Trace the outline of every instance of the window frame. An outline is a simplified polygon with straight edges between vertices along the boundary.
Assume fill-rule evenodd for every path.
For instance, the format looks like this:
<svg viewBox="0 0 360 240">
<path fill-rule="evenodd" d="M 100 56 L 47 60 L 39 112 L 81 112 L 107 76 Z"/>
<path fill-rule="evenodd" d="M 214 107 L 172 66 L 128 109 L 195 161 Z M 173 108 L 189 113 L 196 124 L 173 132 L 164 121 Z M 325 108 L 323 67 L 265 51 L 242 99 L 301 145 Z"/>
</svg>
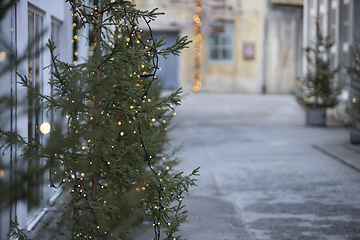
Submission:
<svg viewBox="0 0 360 240">
<path fill-rule="evenodd" d="M 41 11 L 34 7 L 30 6 L 28 8 L 28 47 L 29 45 L 28 54 L 28 78 L 29 82 L 35 90 L 41 93 L 43 92 L 43 80 L 44 76 L 43 69 L 43 51 L 40 51 L 44 45 L 43 38 L 44 20 L 45 14 Z M 29 194 L 28 199 L 28 220 L 30 220 L 44 207 L 43 188 L 44 176 L 41 174 L 34 177 L 28 184 L 28 190 Z M 43 120 L 43 112 L 40 106 L 41 104 L 39 99 L 36 98 L 28 101 L 28 137 L 33 138 L 41 143 L 42 143 L 42 135 L 40 132 L 40 125 Z M 31 167 L 41 167 L 44 162 L 40 159 L 29 159 L 28 169 Z M 39 201 L 38 204 L 32 204 L 33 200 Z M 35 42 L 33 41 L 39 37 L 39 39 Z M 29 166 L 31 163 L 34 166 Z"/>
<path fill-rule="evenodd" d="M 233 32 L 234 26 L 234 22 L 232 21 L 221 21 L 214 23 L 213 26 L 223 26 L 224 28 L 224 32 L 212 33 L 209 34 L 208 47 L 209 61 L 214 62 L 230 62 L 234 60 L 234 36 Z M 228 50 L 230 54 L 230 58 L 224 58 L 224 53 L 227 49 Z M 212 51 L 215 51 L 213 50 L 217 51 L 217 58 L 213 58 L 212 55 Z M 211 43 L 211 39 L 212 37 L 216 37 L 216 41 L 214 41 L 218 43 L 213 44 Z M 229 43 L 226 43 L 226 38 L 228 39 Z"/>
</svg>

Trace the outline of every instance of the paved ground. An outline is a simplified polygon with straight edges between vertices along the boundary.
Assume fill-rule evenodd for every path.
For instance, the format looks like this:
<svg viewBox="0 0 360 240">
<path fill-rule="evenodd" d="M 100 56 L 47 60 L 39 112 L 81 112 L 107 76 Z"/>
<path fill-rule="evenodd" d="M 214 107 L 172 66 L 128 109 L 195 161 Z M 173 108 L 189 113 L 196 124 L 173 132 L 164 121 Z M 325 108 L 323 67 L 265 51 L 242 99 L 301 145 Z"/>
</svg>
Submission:
<svg viewBox="0 0 360 240">
<path fill-rule="evenodd" d="M 278 240 L 287 239 L 360 239 L 360 146 L 350 146 L 348 133 L 344 128 L 334 122 L 329 122 L 326 128 L 304 126 L 305 115 L 290 95 L 240 95 L 192 93 L 185 97 L 181 106 L 177 110 L 177 127 L 172 133 L 174 146 L 183 143 L 183 149 L 179 155 L 183 160 L 178 168 L 188 173 L 199 165 L 201 175 L 198 180 L 198 187 L 191 189 L 190 196 L 184 199 L 189 211 L 188 218 L 189 223 L 183 225 L 181 235 L 190 240 L 217 239 L 215 240 L 264 239 Z M 151 239 L 151 236 L 139 234 L 136 240 Z"/>
</svg>

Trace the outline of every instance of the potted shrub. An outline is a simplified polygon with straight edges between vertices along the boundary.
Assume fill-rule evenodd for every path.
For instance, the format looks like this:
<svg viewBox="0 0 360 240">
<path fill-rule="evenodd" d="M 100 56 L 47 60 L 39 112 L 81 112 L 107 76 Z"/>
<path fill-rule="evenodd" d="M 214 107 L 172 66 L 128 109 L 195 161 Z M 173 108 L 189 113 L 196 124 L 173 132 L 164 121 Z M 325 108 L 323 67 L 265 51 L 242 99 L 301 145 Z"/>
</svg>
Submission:
<svg viewBox="0 0 360 240">
<path fill-rule="evenodd" d="M 306 125 L 322 126 L 326 126 L 326 109 L 334 107 L 339 103 L 338 97 L 341 92 L 341 85 L 335 83 L 335 76 L 338 71 L 338 67 L 332 67 L 329 55 L 330 49 L 332 45 L 329 38 L 330 37 L 324 38 L 319 27 L 319 18 L 316 19 L 316 38 L 313 46 L 310 46 L 305 49 L 308 65 L 307 73 L 304 77 L 299 79 L 299 87 L 295 97 L 297 101 L 306 111 Z"/>
<path fill-rule="evenodd" d="M 360 97 L 360 41 L 358 41 L 354 52 L 353 53 L 353 59 L 352 66 L 347 69 L 348 72 L 351 78 L 350 90 L 349 103 L 347 110 L 350 122 L 350 142 L 353 144 L 360 144 L 360 103 L 359 105 Z"/>
</svg>

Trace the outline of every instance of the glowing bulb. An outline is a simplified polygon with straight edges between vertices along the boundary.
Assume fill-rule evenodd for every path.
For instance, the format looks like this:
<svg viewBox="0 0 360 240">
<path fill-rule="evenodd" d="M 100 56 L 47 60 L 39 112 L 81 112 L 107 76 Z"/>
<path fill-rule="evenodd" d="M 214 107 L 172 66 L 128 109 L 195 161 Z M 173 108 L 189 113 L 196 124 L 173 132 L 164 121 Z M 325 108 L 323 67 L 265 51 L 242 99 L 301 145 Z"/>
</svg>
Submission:
<svg viewBox="0 0 360 240">
<path fill-rule="evenodd" d="M 51 128 L 50 124 L 45 122 L 41 124 L 40 127 L 40 131 L 44 134 L 48 134 L 50 132 Z"/>
<path fill-rule="evenodd" d="M 197 86 L 193 86 L 193 90 L 196 92 L 199 92 L 200 90 L 201 89 Z"/>
<path fill-rule="evenodd" d="M 0 62 L 3 61 L 6 55 L 7 54 L 3 51 L 1 52 L 0 53 Z"/>
</svg>

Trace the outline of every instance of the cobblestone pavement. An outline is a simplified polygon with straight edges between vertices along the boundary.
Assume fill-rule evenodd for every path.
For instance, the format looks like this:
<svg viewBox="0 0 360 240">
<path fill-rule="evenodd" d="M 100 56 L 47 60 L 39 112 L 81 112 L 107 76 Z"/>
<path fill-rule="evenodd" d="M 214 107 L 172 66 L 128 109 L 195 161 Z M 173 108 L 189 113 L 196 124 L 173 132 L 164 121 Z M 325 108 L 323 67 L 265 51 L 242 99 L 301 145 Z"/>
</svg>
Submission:
<svg viewBox="0 0 360 240">
<path fill-rule="evenodd" d="M 292 95 L 238 95 L 201 93 L 197 94 L 191 93 L 186 96 L 182 104 L 177 110 L 176 122 L 177 126 L 171 133 L 174 145 L 184 144 L 179 156 L 183 160 L 178 169 L 188 173 L 196 167 L 201 166 L 198 187 L 190 189 L 190 196 L 184 199 L 189 211 L 188 218 L 189 223 L 183 225 L 181 235 L 189 240 L 206 239 L 232 240 L 239 239 L 269 239 L 273 240 L 290 239 L 360 239 L 360 147 L 349 144 L 349 132 L 336 122 L 328 121 L 327 127 L 306 127 L 304 112 L 296 103 Z"/>
</svg>

